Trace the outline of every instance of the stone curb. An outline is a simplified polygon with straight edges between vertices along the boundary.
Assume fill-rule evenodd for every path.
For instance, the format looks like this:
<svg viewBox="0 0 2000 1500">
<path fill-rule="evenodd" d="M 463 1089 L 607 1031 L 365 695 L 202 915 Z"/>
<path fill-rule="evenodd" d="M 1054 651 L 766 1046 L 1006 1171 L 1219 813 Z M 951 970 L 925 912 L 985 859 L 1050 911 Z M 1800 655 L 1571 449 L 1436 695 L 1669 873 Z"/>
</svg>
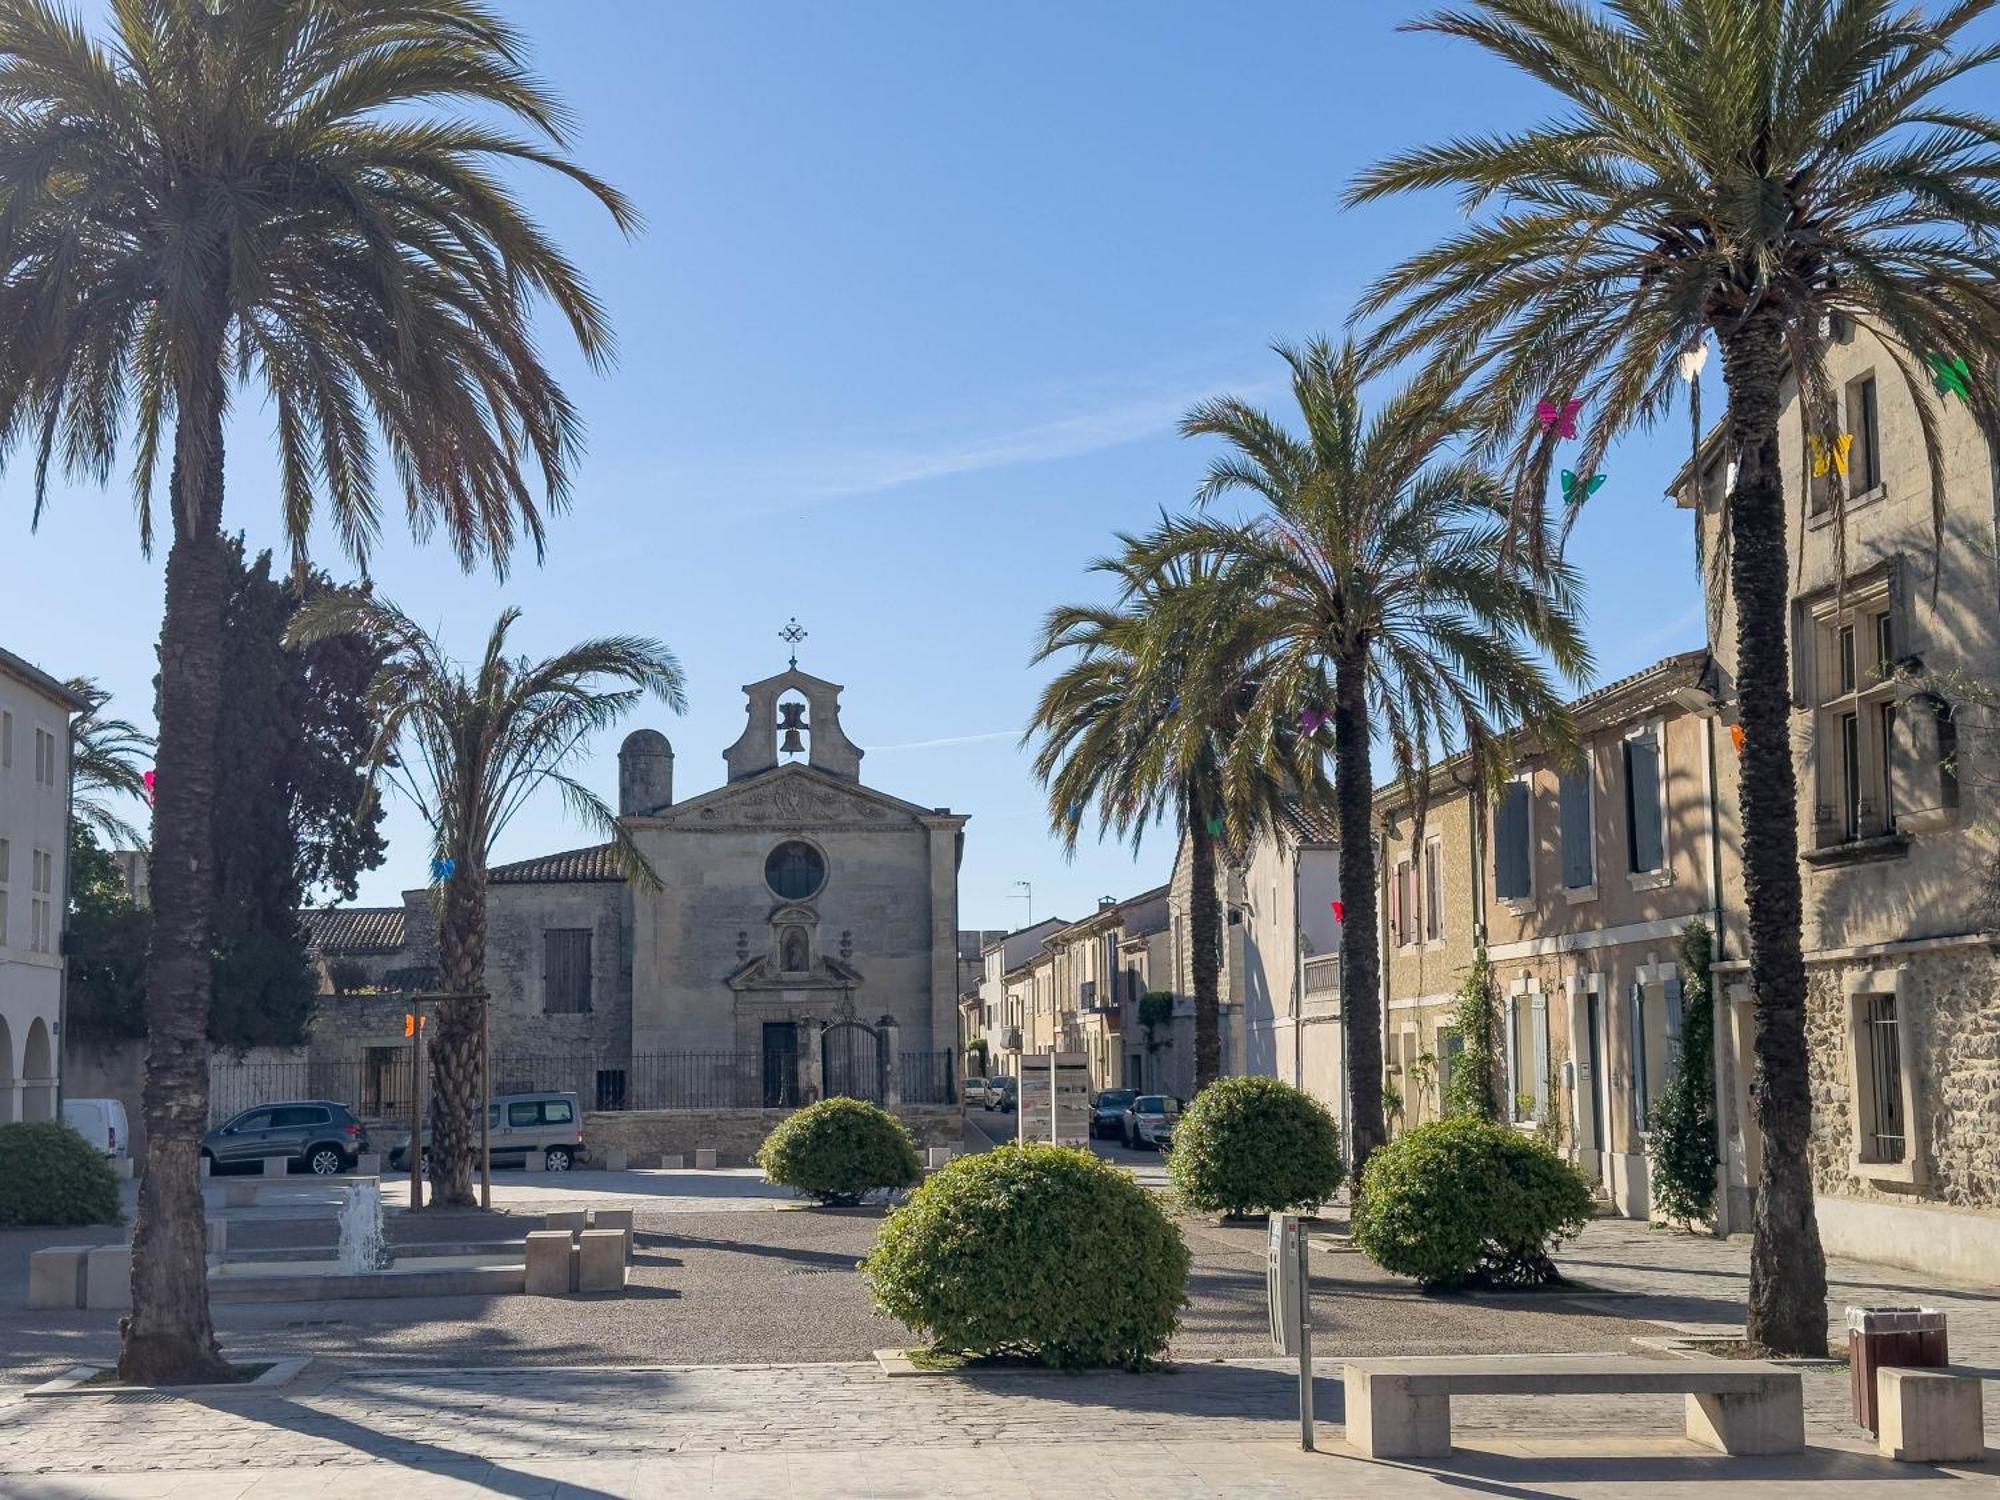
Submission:
<svg viewBox="0 0 2000 1500">
<path fill-rule="evenodd" d="M 309 1364 L 309 1356 L 275 1359 L 262 1374 L 250 1381 L 168 1386 L 118 1385 L 85 1385 L 110 1367 L 98 1365 L 77 1365 L 63 1375 L 21 1392 L 22 1397 L 88 1397 L 152 1394 L 164 1395 L 199 1392 L 262 1391 L 291 1384 Z"/>
</svg>

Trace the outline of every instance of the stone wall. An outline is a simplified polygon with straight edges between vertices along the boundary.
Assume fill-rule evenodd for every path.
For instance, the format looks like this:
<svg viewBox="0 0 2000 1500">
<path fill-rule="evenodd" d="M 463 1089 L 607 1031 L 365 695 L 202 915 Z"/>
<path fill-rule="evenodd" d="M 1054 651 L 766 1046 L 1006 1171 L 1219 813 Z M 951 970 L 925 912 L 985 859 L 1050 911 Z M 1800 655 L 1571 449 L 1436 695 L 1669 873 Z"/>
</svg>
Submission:
<svg viewBox="0 0 2000 1500">
<path fill-rule="evenodd" d="M 1813 1100 L 1812 1166 L 1816 1193 L 1834 1196 L 1908 1200 L 1914 1197 L 1970 1208 L 2000 1208 L 2000 955 L 1990 948 L 1974 947 L 1810 966 L 1808 973 L 1807 1027 Z M 1905 1124 L 1917 1134 L 1925 1180 L 1914 1190 L 1857 1178 L 1852 1164 L 1854 1072 L 1849 1039 L 1847 981 L 1851 972 L 1900 969 L 1901 1035 L 1916 1077 L 1917 1118 Z"/>
<path fill-rule="evenodd" d="M 632 1167 L 656 1165 L 661 1154 L 682 1156 L 691 1167 L 697 1148 L 715 1148 L 720 1166 L 748 1166 L 765 1137 L 792 1112 L 784 1109 L 745 1109 L 741 1110 L 590 1112 L 585 1116 L 584 1137 L 593 1165 L 601 1163 L 607 1150 L 624 1150 Z M 900 1106 L 892 1111 L 906 1126 L 918 1148 L 960 1144 L 963 1120 L 958 1106 Z"/>
</svg>

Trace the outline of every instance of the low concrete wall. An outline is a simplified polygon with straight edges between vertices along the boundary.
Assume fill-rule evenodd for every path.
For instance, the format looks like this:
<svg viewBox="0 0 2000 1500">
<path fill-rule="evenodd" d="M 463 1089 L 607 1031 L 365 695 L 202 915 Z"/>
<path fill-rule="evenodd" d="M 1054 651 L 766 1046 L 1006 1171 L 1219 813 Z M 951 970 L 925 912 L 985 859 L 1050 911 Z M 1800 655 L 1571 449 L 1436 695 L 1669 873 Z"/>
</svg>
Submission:
<svg viewBox="0 0 2000 1500">
<path fill-rule="evenodd" d="M 1815 1203 L 1822 1244 L 1826 1252 L 1901 1267 L 1959 1281 L 1988 1286 L 2000 1285 L 2000 1212 L 1960 1209 L 1934 1204 L 1819 1196 Z"/>
<path fill-rule="evenodd" d="M 592 1166 L 600 1164 L 609 1150 L 623 1150 L 634 1168 L 656 1166 L 661 1155 L 679 1155 L 692 1162 L 697 1148 L 714 1147 L 719 1166 L 748 1166 L 767 1135 L 792 1112 L 784 1108 L 698 1111 L 616 1111 L 587 1113 L 583 1135 Z M 958 1106 L 900 1106 L 893 1111 L 909 1131 L 920 1152 L 926 1147 L 960 1143 L 962 1124 Z"/>
</svg>

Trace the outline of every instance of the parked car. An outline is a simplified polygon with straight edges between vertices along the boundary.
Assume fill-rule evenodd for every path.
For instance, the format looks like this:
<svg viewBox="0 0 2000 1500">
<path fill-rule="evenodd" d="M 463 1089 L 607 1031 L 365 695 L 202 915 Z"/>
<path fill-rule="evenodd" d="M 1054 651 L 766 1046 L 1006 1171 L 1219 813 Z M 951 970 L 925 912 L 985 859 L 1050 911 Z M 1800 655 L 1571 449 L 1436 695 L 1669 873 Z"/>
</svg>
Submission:
<svg viewBox="0 0 2000 1500">
<path fill-rule="evenodd" d="M 1018 1080 L 1010 1076 L 988 1079 L 987 1110 L 1011 1113 L 1018 1108 Z"/>
<path fill-rule="evenodd" d="M 1129 1088 L 1099 1090 L 1091 1099 L 1091 1114 L 1089 1124 L 1089 1134 L 1092 1139 L 1113 1137 L 1122 1134 L 1124 1113 L 1137 1097 L 1137 1091 Z"/>
<path fill-rule="evenodd" d="M 1134 1150 L 1144 1146 L 1163 1152 L 1171 1150 L 1173 1126 L 1181 1111 L 1181 1101 L 1172 1095 L 1136 1095 L 1122 1115 L 1121 1133 L 1124 1144 Z"/>
<path fill-rule="evenodd" d="M 488 1132 L 494 1167 L 523 1167 L 530 1152 L 540 1153 L 547 1171 L 562 1172 L 587 1159 L 582 1130 L 582 1113 L 575 1093 L 548 1092 L 495 1095 L 490 1104 Z M 408 1137 L 390 1148 L 388 1165 L 394 1170 L 408 1170 Z M 427 1127 L 422 1137 L 427 1154 L 432 1132 Z"/>
<path fill-rule="evenodd" d="M 984 1077 L 970 1077 L 963 1080 L 960 1097 L 964 1104 L 969 1107 L 975 1104 L 984 1105 L 987 1095 L 988 1079 Z"/>
<path fill-rule="evenodd" d="M 125 1159 L 130 1153 L 130 1138 L 126 1109 L 120 1100 L 106 1098 L 67 1098 L 63 1104 L 63 1121 L 110 1160 Z"/>
<path fill-rule="evenodd" d="M 204 1136 L 201 1150 L 214 1172 L 262 1170 L 266 1158 L 286 1158 L 291 1167 L 324 1177 L 352 1169 L 358 1156 L 370 1150 L 366 1128 L 347 1106 L 334 1101 L 314 1100 L 261 1105 L 243 1111 Z"/>
</svg>

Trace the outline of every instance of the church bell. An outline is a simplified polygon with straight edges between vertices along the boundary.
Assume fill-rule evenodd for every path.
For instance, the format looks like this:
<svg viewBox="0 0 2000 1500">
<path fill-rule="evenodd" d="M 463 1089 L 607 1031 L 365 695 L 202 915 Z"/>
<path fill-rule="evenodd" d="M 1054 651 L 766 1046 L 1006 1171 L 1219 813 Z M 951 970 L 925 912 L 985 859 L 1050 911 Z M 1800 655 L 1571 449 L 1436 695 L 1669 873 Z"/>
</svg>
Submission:
<svg viewBox="0 0 2000 1500">
<path fill-rule="evenodd" d="M 804 744 L 798 729 L 795 727 L 786 729 L 780 745 L 780 750 L 785 753 L 798 753 L 804 750 Z"/>
</svg>

